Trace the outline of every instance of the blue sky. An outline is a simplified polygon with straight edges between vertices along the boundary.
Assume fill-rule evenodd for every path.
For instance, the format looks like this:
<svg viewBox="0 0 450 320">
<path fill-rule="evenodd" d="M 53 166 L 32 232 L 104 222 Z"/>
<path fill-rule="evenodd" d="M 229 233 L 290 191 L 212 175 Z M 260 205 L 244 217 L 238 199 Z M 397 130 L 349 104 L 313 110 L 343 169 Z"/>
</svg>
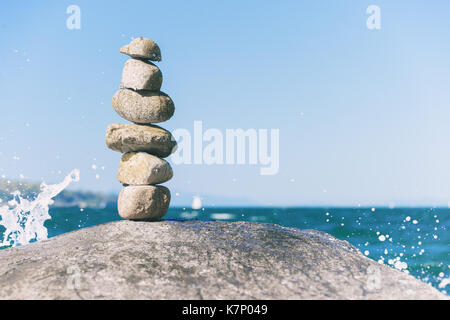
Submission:
<svg viewBox="0 0 450 320">
<path fill-rule="evenodd" d="M 119 87 L 122 69 L 127 57 L 117 51 L 134 37 L 144 36 L 156 40 L 162 51 L 163 61 L 158 64 L 164 76 L 162 90 L 171 96 L 176 106 L 175 117 L 160 125 L 170 130 L 182 127 L 192 131 L 194 120 L 202 120 L 204 128 L 231 129 L 235 128 L 280 129 L 280 170 L 276 176 L 261 176 L 257 165 L 174 165 L 174 178 L 166 184 L 172 191 L 174 204 L 180 204 L 193 193 L 226 204 L 283 205 L 447 205 L 450 200 L 450 125 L 450 41 L 450 3 L 446 1 L 281 1 L 163 1 L 76 1 L 16 1 L 3 4 L 0 13 L 0 104 L 1 108 L 0 145 L 0 174 L 8 179 L 59 182 L 73 168 L 81 169 L 81 181 L 71 188 L 117 193 L 121 187 L 116 178 L 120 154 L 107 149 L 104 141 L 105 129 L 109 123 L 126 123 L 111 108 L 111 98 Z M 81 8 L 81 30 L 66 29 L 66 8 L 73 3 Z M 381 30 L 368 30 L 366 8 L 373 3 L 381 8 Z"/>
</svg>

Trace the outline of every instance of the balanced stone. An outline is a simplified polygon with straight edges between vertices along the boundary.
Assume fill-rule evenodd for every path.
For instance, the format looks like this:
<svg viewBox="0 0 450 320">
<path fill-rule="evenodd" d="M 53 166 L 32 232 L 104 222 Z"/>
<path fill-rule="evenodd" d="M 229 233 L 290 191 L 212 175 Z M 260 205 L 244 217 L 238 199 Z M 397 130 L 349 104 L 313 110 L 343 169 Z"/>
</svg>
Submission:
<svg viewBox="0 0 450 320">
<path fill-rule="evenodd" d="M 162 83 L 162 74 L 160 70 L 157 66 L 150 62 L 132 58 L 128 60 L 125 64 L 122 75 L 121 88 L 129 88 L 135 90 L 149 90 L 153 91 L 160 90 Z"/>
<path fill-rule="evenodd" d="M 125 219 L 134 220 L 156 220 L 164 216 L 168 209 L 170 201 L 170 193 L 169 189 L 163 186 L 126 186 L 121 191 L 118 198 L 118 211 L 120 216 Z"/>
<path fill-rule="evenodd" d="M 161 61 L 161 54 L 160 49 L 155 42 L 151 40 L 146 38 L 141 37 L 136 39 L 135 39 L 128 45 L 122 47 L 119 51 L 134 58 L 138 58 L 150 60 L 155 61 Z"/>
<path fill-rule="evenodd" d="M 130 152 L 123 155 L 119 166 L 118 175 L 118 179 L 122 184 L 131 185 L 152 185 L 166 182 L 172 178 L 173 174 L 172 168 L 168 162 L 150 154 L 143 152 Z"/>
<path fill-rule="evenodd" d="M 110 124 L 106 131 L 106 145 L 111 149 L 123 153 L 135 151 L 140 151 L 149 153 L 163 158 L 168 156 L 175 151 L 177 143 L 171 133 L 168 131 L 155 125 L 118 124 Z"/>
<path fill-rule="evenodd" d="M 141 91 L 137 92 L 132 90 L 124 89 L 120 89 L 113 97 L 112 102 L 112 106 L 119 115 L 127 120 L 141 124 L 157 123 L 165 121 L 171 118 L 174 112 L 175 108 L 174 104 L 170 97 L 161 91 Z"/>
</svg>

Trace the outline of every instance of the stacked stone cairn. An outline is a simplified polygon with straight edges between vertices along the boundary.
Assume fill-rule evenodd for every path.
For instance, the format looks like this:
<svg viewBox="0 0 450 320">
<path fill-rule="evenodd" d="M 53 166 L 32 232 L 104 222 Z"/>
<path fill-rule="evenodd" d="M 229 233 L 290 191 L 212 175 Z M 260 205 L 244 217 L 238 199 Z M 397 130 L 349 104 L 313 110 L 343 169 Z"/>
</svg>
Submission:
<svg viewBox="0 0 450 320">
<path fill-rule="evenodd" d="M 134 124 L 111 124 L 106 130 L 106 144 L 110 149 L 123 153 L 118 171 L 118 180 L 124 186 L 118 197 L 118 212 L 122 218 L 132 220 L 156 220 L 164 216 L 168 209 L 170 201 L 170 192 L 168 188 L 158 185 L 171 179 L 173 175 L 171 166 L 164 158 L 170 155 L 176 148 L 176 143 L 170 132 L 153 124 L 165 121 L 171 118 L 175 110 L 174 103 L 168 95 L 160 91 L 162 83 L 162 74 L 159 68 L 150 61 L 161 61 L 160 47 L 153 41 L 142 37 L 134 40 L 128 45 L 121 48 L 120 52 L 132 57 L 125 63 L 120 89 L 114 96 L 112 100 L 112 106 L 119 115 Z"/>
</svg>

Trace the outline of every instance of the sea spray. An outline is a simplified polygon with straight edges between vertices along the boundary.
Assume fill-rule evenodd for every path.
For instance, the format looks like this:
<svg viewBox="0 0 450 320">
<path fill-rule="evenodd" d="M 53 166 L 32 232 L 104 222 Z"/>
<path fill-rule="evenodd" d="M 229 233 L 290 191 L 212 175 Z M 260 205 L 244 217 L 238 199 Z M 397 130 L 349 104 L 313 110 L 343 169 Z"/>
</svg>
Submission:
<svg viewBox="0 0 450 320">
<path fill-rule="evenodd" d="M 73 169 L 60 184 L 48 185 L 43 182 L 40 186 L 40 192 L 34 200 L 28 200 L 21 197 L 19 190 L 10 194 L 14 197 L 7 204 L 0 207 L 0 224 L 6 229 L 3 234 L 3 239 L 0 238 L 0 247 L 7 246 L 17 246 L 40 240 L 47 239 L 48 235 L 47 229 L 44 225 L 45 221 L 51 219 L 49 212 L 49 206 L 54 203 L 53 198 L 66 188 L 70 183 L 79 181 L 80 177 L 80 173 L 78 169 Z"/>
</svg>

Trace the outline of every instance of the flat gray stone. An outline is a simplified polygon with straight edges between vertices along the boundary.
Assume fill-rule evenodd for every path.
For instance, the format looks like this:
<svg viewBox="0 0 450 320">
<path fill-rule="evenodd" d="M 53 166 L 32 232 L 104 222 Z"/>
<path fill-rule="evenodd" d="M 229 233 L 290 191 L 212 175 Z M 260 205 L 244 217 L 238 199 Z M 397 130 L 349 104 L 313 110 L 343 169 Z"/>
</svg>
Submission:
<svg viewBox="0 0 450 320">
<path fill-rule="evenodd" d="M 108 148 L 122 153 L 131 152 L 136 152 L 140 151 L 152 154 L 162 158 L 166 157 L 173 153 L 176 149 L 177 144 L 170 132 L 158 126 L 154 125 L 119 124 L 110 124 L 106 131 L 106 144 Z"/>
<path fill-rule="evenodd" d="M 147 124 L 163 122 L 168 120 L 173 116 L 175 109 L 174 103 L 169 96 L 162 92 L 158 91 L 141 91 L 137 92 L 129 89 L 121 89 L 112 97 L 112 105 L 115 111 L 124 119 L 140 124 Z"/>
<path fill-rule="evenodd" d="M 143 152 L 130 152 L 123 154 L 119 167 L 117 179 L 123 184 L 130 185 L 153 185 L 163 183 L 169 180 L 173 177 L 173 171 L 169 163 L 166 161 L 153 155 Z"/>
<path fill-rule="evenodd" d="M 379 264 L 361 254 L 356 248 L 325 233 L 313 231 L 284 228 L 274 225 L 239 222 L 207 222 L 195 221 L 185 222 L 173 221 L 151 222 L 119 221 L 72 232 L 33 244 L 0 251 L 0 299 L 7 299 L 448 299 L 429 285 L 395 269 Z"/>
<path fill-rule="evenodd" d="M 161 89 L 163 79 L 162 74 L 160 70 L 157 66 L 150 62 L 132 58 L 126 61 L 122 74 L 121 88 L 127 88 L 135 90 L 144 90 L 157 91 Z"/>
<path fill-rule="evenodd" d="M 152 40 L 140 37 L 135 39 L 129 44 L 120 48 L 120 52 L 125 54 L 134 58 L 138 58 L 150 60 L 155 61 L 161 61 L 161 53 L 160 49 L 156 43 Z"/>
<path fill-rule="evenodd" d="M 170 204 L 171 195 L 169 189 L 163 186 L 153 186 L 149 185 L 147 186 L 125 186 L 119 194 L 118 201 L 118 213 L 122 218 L 130 220 L 157 220 L 163 217 L 166 213 Z"/>
</svg>

